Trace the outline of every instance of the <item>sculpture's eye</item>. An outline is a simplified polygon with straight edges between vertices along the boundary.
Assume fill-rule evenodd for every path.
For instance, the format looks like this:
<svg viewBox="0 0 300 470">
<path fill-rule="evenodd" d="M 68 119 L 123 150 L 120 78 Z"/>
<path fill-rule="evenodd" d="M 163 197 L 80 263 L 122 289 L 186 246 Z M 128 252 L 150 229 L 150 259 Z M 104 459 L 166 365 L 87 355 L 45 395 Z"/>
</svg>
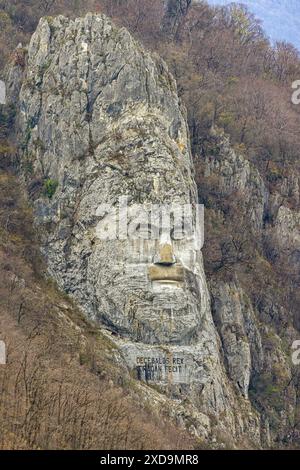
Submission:
<svg viewBox="0 0 300 470">
<path fill-rule="evenodd" d="M 181 223 L 174 225 L 174 226 L 171 230 L 170 234 L 172 239 L 175 240 L 181 240 L 186 239 L 192 236 L 192 225 L 189 223 Z"/>
</svg>

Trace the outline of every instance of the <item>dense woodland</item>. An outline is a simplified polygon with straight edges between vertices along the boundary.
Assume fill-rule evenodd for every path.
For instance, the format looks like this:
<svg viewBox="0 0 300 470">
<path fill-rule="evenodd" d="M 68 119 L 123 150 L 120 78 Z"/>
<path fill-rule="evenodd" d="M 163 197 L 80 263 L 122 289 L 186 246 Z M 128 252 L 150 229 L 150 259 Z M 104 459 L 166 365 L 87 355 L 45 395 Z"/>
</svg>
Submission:
<svg viewBox="0 0 300 470">
<path fill-rule="evenodd" d="M 278 191 L 280 195 L 283 179 L 299 173 L 300 130 L 300 107 L 292 104 L 292 83 L 300 77 L 300 53 L 290 44 L 282 42 L 271 45 L 260 24 L 243 6 L 216 8 L 209 7 L 205 1 L 194 4 L 190 0 L 170 1 L 156 0 L 22 0 L 0 0 L 0 79 L 4 74 L 4 66 L 10 61 L 22 63 L 24 56 L 14 48 L 20 43 L 24 49 L 41 16 L 61 14 L 75 17 L 90 11 L 103 12 L 112 17 L 117 24 L 124 26 L 149 49 L 157 52 L 165 59 L 177 81 L 179 94 L 186 105 L 200 201 L 206 205 L 206 239 L 204 254 L 207 274 L 210 282 L 219 279 L 231 280 L 237 278 L 246 289 L 254 306 L 260 311 L 265 303 L 266 296 L 271 296 L 275 304 L 283 307 L 284 313 L 268 320 L 280 334 L 290 320 L 299 330 L 299 275 L 270 248 L 263 233 L 257 234 L 250 223 L 249 209 L 241 193 L 223 195 L 217 179 L 204 177 L 203 160 L 206 154 L 218 154 L 218 135 L 228 135 L 233 148 L 258 169 L 270 193 Z M 0 108 L 0 168 L 3 173 L 14 167 L 15 144 L 9 135 L 14 115 L 14 108 L 4 110 Z M 16 237 L 20 232 L 19 207 L 12 194 L 7 203 L 15 215 L 8 222 L 2 207 L 1 230 Z M 37 257 L 24 244 L 24 253 L 10 249 L 12 254 L 11 263 L 15 263 L 15 257 L 26 257 L 25 267 Z M 270 397 L 256 391 L 263 385 L 258 383 L 252 397 L 260 409 L 269 406 Z M 282 202 L 291 209 L 296 209 L 298 203 L 293 189 L 282 195 Z M 21 322 L 26 302 L 30 304 L 30 299 L 16 300 L 16 322 Z M 272 213 L 265 212 L 265 225 L 272 224 Z M 268 377 L 276 388 L 278 378 Z M 8 190 L 6 178 L 3 182 L 6 195 Z M 33 436 L 32 445 L 37 445 L 37 439 Z M 73 447 L 69 441 L 65 446 Z M 19 375 L 26 372 L 20 369 Z M 144 430 L 147 435 L 152 431 Z M 5 199 L 1 197 L 1 206 Z"/>
</svg>

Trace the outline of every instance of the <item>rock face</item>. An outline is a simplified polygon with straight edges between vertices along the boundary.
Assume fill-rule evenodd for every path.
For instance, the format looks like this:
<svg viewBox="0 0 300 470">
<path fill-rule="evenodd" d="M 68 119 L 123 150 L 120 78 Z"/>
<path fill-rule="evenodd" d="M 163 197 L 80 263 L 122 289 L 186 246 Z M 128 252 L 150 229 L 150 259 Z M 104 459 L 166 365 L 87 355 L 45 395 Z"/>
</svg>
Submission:
<svg viewBox="0 0 300 470">
<path fill-rule="evenodd" d="M 177 96 L 176 84 L 162 60 L 145 52 L 125 29 L 118 29 L 104 16 L 89 14 L 84 18 L 73 21 L 61 16 L 41 20 L 29 46 L 27 63 L 19 96 L 18 124 L 23 177 L 27 183 L 50 274 L 62 288 L 80 304 L 86 315 L 110 332 L 136 378 L 156 385 L 177 404 L 182 404 L 185 423 L 193 421 L 193 431 L 200 436 L 212 436 L 215 428 L 232 444 L 261 446 L 260 419 L 247 400 L 252 360 L 248 338 L 252 337 L 258 364 L 260 360 L 260 345 L 251 310 L 232 303 L 226 286 L 222 287 L 214 303 L 219 302 L 217 322 L 227 360 L 223 360 L 222 345 L 211 314 L 210 300 L 202 263 L 199 223 L 196 209 L 197 199 L 185 112 Z M 176 211 L 183 207 L 189 208 L 192 231 L 176 237 Z M 159 229 L 153 237 L 153 219 L 146 218 L 153 206 L 159 206 Z M 163 207 L 167 212 L 171 206 L 171 217 L 164 218 Z M 255 211 L 261 215 L 263 208 L 259 203 Z M 146 235 L 150 220 L 151 239 Z M 167 224 L 164 220 L 172 220 L 172 228 Z M 251 177 L 244 168 L 245 178 Z"/>
<path fill-rule="evenodd" d="M 192 0 L 165 0 L 165 12 L 163 21 L 162 26 L 163 30 L 171 36 L 177 35 L 176 34 L 179 26 L 182 19 L 187 13 L 192 3 Z"/>
<path fill-rule="evenodd" d="M 285 262 L 295 273 L 295 275 L 299 277 L 300 267 L 300 235 L 299 231 L 300 223 L 300 212 L 289 208 L 283 205 L 281 205 L 278 209 L 274 222 L 274 226 L 269 232 L 270 241 L 269 242 L 273 249 L 272 255 L 278 258 L 278 262 Z"/>
</svg>

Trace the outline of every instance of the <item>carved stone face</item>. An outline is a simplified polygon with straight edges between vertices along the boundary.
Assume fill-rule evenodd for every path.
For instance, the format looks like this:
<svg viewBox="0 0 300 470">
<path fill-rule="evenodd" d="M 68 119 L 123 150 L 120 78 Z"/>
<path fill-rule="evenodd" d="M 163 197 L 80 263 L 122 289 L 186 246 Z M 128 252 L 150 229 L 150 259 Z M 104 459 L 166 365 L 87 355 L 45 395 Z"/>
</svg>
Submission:
<svg viewBox="0 0 300 470">
<path fill-rule="evenodd" d="M 203 278 L 200 249 L 201 245 L 201 223 L 194 200 L 190 199 L 188 186 L 169 183 L 168 192 L 158 192 L 155 187 L 160 181 L 157 177 L 157 169 L 153 165 L 152 172 L 156 176 L 144 201 L 140 204 L 138 197 L 134 199 L 129 191 L 131 181 L 129 177 L 127 197 L 120 198 L 120 194 L 110 193 L 111 204 L 100 204 L 96 211 L 97 222 L 94 233 L 92 259 L 93 271 L 92 275 L 95 281 L 95 293 L 99 307 L 97 314 L 112 329 L 136 341 L 153 344 L 169 343 L 178 344 L 190 344 L 195 334 L 201 325 L 201 285 Z M 176 179 L 181 180 L 182 165 L 173 163 Z M 172 194 L 174 189 L 185 196 L 180 199 Z M 158 204 L 158 200 L 165 201 L 163 205 Z M 101 200 L 97 189 L 97 199 Z"/>
</svg>

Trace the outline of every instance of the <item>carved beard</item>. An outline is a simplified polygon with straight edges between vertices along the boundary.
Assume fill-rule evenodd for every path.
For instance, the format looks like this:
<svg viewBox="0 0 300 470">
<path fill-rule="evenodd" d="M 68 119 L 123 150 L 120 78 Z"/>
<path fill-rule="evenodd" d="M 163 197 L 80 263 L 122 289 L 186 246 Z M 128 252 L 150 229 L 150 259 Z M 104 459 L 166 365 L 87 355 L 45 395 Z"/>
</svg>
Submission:
<svg viewBox="0 0 300 470">
<path fill-rule="evenodd" d="M 162 281 L 156 280 L 152 281 L 149 275 L 149 267 L 154 265 L 148 262 L 128 263 L 128 259 L 124 253 L 124 243 L 117 241 L 105 242 L 106 248 L 104 252 L 104 245 L 100 244 L 95 256 L 99 264 L 99 269 L 97 276 L 95 291 L 99 307 L 97 316 L 112 330 L 133 340 L 151 344 L 169 343 L 174 344 L 190 344 L 201 324 L 201 284 L 202 280 L 199 260 L 197 258 L 192 270 L 182 266 L 179 259 L 177 264 L 181 267 L 183 276 L 181 280 L 166 279 Z M 164 270 L 168 273 L 169 266 Z M 107 262 L 111 258 L 111 265 Z M 125 246 L 125 252 L 129 248 Z"/>
</svg>

